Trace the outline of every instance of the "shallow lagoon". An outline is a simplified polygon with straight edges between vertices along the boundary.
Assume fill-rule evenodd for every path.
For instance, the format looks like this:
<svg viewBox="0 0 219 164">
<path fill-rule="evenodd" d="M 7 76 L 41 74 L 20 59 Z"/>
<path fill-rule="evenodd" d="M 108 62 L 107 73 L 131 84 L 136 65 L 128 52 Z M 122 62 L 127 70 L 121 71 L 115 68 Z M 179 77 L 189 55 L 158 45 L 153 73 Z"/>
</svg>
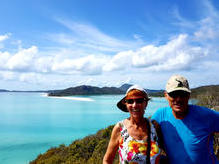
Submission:
<svg viewBox="0 0 219 164">
<path fill-rule="evenodd" d="M 53 98 L 44 96 L 42 93 L 19 93 L 8 92 L 4 93 L 0 93 L 0 141 L 0 164 L 24 164 L 34 159 L 39 153 L 43 153 L 52 146 L 58 146 L 61 144 L 70 144 L 73 140 L 81 138 L 90 134 L 94 134 L 99 130 L 115 123 L 127 117 L 128 113 L 124 113 L 117 109 L 116 105 L 117 101 L 121 99 L 122 95 L 112 95 L 90 96 L 74 96 L 73 99 Z M 150 116 L 160 107 L 167 106 L 167 102 L 162 98 L 153 98 L 149 104 L 145 115 Z"/>
</svg>

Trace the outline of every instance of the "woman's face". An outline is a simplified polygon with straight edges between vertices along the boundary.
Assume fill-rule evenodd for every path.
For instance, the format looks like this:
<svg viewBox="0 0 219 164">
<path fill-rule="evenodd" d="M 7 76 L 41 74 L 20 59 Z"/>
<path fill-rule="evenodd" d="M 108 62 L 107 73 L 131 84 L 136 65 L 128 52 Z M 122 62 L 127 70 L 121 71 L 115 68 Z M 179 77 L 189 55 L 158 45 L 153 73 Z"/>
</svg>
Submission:
<svg viewBox="0 0 219 164">
<path fill-rule="evenodd" d="M 144 96 L 140 96 L 134 95 L 135 96 L 128 97 L 127 96 L 126 101 L 125 103 L 128 110 L 131 116 L 135 118 L 143 117 L 145 109 L 148 103 L 148 100 L 143 97 Z"/>
</svg>

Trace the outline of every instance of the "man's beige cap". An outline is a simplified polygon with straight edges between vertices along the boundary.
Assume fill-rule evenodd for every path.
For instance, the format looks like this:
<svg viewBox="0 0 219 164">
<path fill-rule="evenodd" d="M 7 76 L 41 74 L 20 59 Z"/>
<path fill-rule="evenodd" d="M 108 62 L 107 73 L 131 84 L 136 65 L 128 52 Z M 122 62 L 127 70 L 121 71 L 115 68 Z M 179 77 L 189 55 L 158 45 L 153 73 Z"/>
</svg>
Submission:
<svg viewBox="0 0 219 164">
<path fill-rule="evenodd" d="M 191 90 L 190 90 L 188 82 L 186 78 L 180 75 L 174 75 L 172 76 L 171 76 L 166 85 L 166 89 L 167 93 L 170 93 L 171 92 L 180 90 L 185 91 L 191 93 Z"/>
</svg>

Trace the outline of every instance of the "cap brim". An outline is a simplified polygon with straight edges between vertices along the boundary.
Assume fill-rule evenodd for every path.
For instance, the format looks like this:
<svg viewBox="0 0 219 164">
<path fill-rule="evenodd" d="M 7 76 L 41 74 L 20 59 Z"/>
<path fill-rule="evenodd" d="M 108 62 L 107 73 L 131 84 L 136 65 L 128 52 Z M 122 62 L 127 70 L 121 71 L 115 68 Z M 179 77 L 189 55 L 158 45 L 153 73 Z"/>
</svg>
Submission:
<svg viewBox="0 0 219 164">
<path fill-rule="evenodd" d="M 191 90 L 187 89 L 189 88 L 177 87 L 179 88 L 175 88 L 171 90 L 168 90 L 167 93 L 173 92 L 176 91 L 181 91 L 179 90 L 184 91 L 190 93 L 191 93 Z"/>
<path fill-rule="evenodd" d="M 124 112 L 128 112 L 128 111 L 124 102 L 125 102 L 125 96 L 124 98 L 120 100 L 117 104 L 117 107 Z"/>
</svg>

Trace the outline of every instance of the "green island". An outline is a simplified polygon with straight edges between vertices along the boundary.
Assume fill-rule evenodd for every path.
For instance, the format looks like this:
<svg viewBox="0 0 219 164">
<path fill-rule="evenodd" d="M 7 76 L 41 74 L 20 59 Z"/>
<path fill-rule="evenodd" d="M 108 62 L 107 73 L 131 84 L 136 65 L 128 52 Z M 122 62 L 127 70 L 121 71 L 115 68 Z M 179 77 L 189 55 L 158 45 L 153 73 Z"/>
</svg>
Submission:
<svg viewBox="0 0 219 164">
<path fill-rule="evenodd" d="M 73 164 L 71 163 L 78 164 L 102 164 L 102 160 L 106 150 L 110 137 L 113 126 L 112 125 L 104 129 L 100 130 L 95 134 L 85 137 L 85 138 L 73 141 L 70 145 L 67 146 L 63 144 L 58 147 L 53 147 L 48 150 L 43 154 L 38 155 L 36 159 L 30 162 L 30 164 Z M 192 93 L 191 97 L 197 100 L 197 105 L 203 106 L 219 111 L 219 85 L 213 85 L 209 86 L 205 86 L 192 89 Z M 219 160 L 219 135 L 215 133 L 214 146 L 214 152 Z M 114 159 L 114 163 L 119 163 L 118 156 Z M 163 91 L 155 93 L 159 96 L 163 95 Z"/>
<path fill-rule="evenodd" d="M 124 94 L 126 91 L 131 85 L 132 84 L 123 84 L 123 85 L 117 88 L 118 87 L 104 87 L 100 88 L 100 87 L 84 85 L 74 87 L 66 88 L 68 89 L 58 90 L 48 91 L 48 96 L 65 96 L 82 95 L 109 95 Z M 146 89 L 147 92 L 152 96 L 161 95 L 159 94 L 163 92 L 163 90 L 154 90 Z"/>
</svg>

